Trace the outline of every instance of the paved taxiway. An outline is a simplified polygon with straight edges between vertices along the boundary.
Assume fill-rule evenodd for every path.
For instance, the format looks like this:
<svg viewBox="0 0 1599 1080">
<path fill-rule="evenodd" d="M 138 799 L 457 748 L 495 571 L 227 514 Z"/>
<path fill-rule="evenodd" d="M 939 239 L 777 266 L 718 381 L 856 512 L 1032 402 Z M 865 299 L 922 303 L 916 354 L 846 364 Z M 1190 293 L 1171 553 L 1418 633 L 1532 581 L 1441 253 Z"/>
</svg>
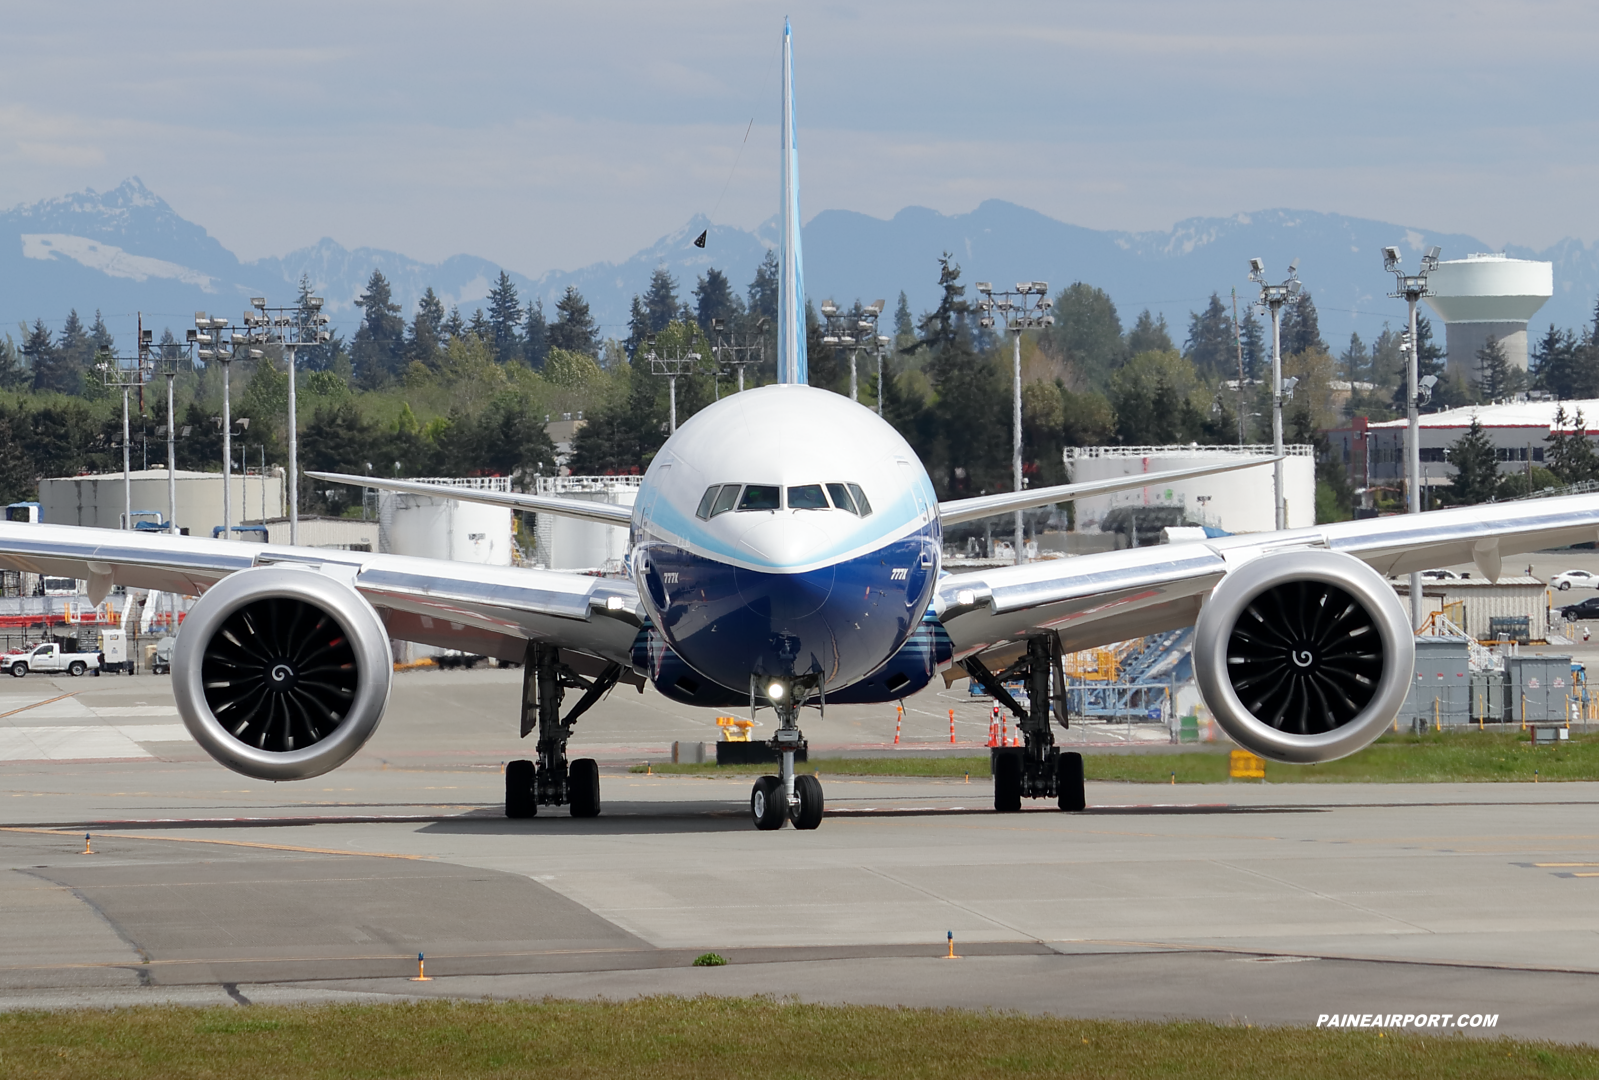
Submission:
<svg viewBox="0 0 1599 1080">
<path fill-rule="evenodd" d="M 622 690 L 581 721 L 573 749 L 605 761 L 603 816 L 578 822 L 560 812 L 518 822 L 500 816 L 501 763 L 532 748 L 515 737 L 516 671 L 402 673 L 384 726 L 351 765 L 311 781 L 267 785 L 228 773 L 183 738 L 166 678 L 29 679 L 0 682 L 0 1008 L 134 1002 L 319 1000 L 357 995 L 627 995 L 650 992 L 768 993 L 820 1000 L 998 1007 L 1115 1017 L 1197 1016 L 1265 1023 L 1313 1023 L 1321 1012 L 1498 1012 L 1500 1033 L 1591 1041 L 1599 983 L 1599 785 L 1089 785 L 1090 812 L 992 815 L 987 776 L 958 781 L 824 778 L 830 814 L 818 832 L 759 834 L 747 822 L 748 780 L 628 775 L 626 762 L 664 756 L 673 740 L 714 740 L 714 717 Z M 957 691 L 912 699 L 902 738 L 910 750 L 947 750 L 949 707 L 968 746 L 986 734 L 986 709 Z M 894 710 L 855 708 L 806 725 L 814 747 L 884 745 L 892 739 Z M 729 957 L 729 967 L 694 970 L 688 961 L 707 949 Z M 427 953 L 431 983 L 409 983 L 418 950 Z M 938 960 L 949 930 L 964 960 Z M 87 829 L 97 854 L 79 855 Z"/>
</svg>

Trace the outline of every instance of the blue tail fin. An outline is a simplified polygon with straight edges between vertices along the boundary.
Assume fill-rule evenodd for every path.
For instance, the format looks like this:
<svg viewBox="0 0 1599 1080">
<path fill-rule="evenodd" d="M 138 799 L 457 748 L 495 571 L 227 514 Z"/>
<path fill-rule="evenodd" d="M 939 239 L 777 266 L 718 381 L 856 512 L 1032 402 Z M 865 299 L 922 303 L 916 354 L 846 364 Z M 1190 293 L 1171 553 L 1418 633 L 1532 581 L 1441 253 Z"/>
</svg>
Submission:
<svg viewBox="0 0 1599 1080">
<path fill-rule="evenodd" d="M 798 161 L 793 94 L 791 27 L 786 17 L 783 44 L 783 93 L 781 131 L 781 223 L 780 228 L 777 380 L 781 383 L 808 383 L 804 304 L 803 265 L 801 249 Z"/>
</svg>

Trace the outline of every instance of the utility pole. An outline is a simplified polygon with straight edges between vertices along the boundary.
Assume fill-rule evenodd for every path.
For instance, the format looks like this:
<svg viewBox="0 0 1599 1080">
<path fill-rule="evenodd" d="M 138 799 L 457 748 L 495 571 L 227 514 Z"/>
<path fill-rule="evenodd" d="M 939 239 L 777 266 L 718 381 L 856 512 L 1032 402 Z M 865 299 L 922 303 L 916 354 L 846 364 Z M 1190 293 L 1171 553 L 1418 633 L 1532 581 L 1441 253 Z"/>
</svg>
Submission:
<svg viewBox="0 0 1599 1080">
<path fill-rule="evenodd" d="M 326 328 L 330 318 L 321 311 L 324 301 L 320 296 L 306 297 L 303 306 L 269 308 L 264 297 L 254 297 L 251 301 L 253 312 L 245 314 L 244 321 L 253 342 L 281 345 L 287 365 L 288 383 L 287 409 L 289 542 L 291 546 L 298 544 L 298 454 L 297 431 L 297 351 L 301 347 L 327 343 L 332 335 Z M 265 520 L 264 497 L 263 493 L 263 525 Z"/>
<path fill-rule="evenodd" d="M 153 343 L 153 331 L 142 328 L 142 313 L 140 313 L 138 328 L 139 357 L 141 365 L 158 371 L 166 380 L 167 420 L 165 427 L 167 447 L 167 475 L 168 503 L 167 532 L 176 536 L 179 531 L 175 521 L 176 513 L 175 444 L 178 437 L 176 428 L 174 383 L 177 374 L 179 357 L 191 351 L 193 345 L 163 344 L 158 358 Z M 192 369 L 192 354 L 189 362 Z"/>
<path fill-rule="evenodd" d="M 1407 512 L 1413 514 L 1421 512 L 1421 475 L 1419 451 L 1419 408 L 1423 400 L 1423 389 L 1420 384 L 1418 362 L 1417 303 L 1427 292 L 1427 276 L 1437 267 L 1441 249 L 1434 245 L 1422 256 L 1419 274 L 1407 275 L 1400 266 L 1400 250 L 1395 246 L 1383 248 L 1385 270 L 1396 275 L 1396 291 L 1388 295 L 1394 298 L 1405 298 L 1408 306 L 1407 419 L 1406 475 L 1407 479 Z M 1422 589 L 1420 572 L 1413 572 L 1410 577 L 1411 614 L 1413 627 L 1419 629 L 1422 621 Z"/>
<path fill-rule="evenodd" d="M 220 363 L 222 367 L 223 387 L 223 413 L 220 419 L 223 438 L 223 539 L 233 539 L 231 504 L 231 453 L 232 427 L 230 385 L 230 367 L 239 346 L 246 346 L 244 355 L 252 359 L 261 359 L 264 354 L 260 349 L 247 348 L 251 338 L 246 334 L 234 335 L 228 319 L 220 317 L 209 317 L 204 311 L 195 313 L 195 330 L 189 332 L 189 340 L 199 346 L 196 355 L 203 361 Z"/>
<path fill-rule="evenodd" d="M 886 300 L 879 299 L 858 312 L 842 312 L 832 300 L 823 301 L 820 310 L 826 321 L 826 328 L 822 339 L 823 344 L 848 350 L 850 370 L 849 395 L 852 401 L 858 402 L 857 358 L 860 350 L 876 342 L 878 321 Z"/>
<path fill-rule="evenodd" d="M 1284 466 L 1283 419 L 1284 388 L 1282 378 L 1280 312 L 1285 304 L 1296 303 L 1302 286 L 1297 277 L 1297 258 L 1289 265 L 1287 280 L 1279 284 L 1268 284 L 1265 278 L 1265 267 L 1261 258 L 1250 259 L 1250 280 L 1262 286 L 1259 304 L 1269 309 L 1273 336 L 1272 369 L 1272 411 L 1273 433 L 1275 526 L 1278 531 L 1286 528 L 1286 506 L 1284 488 Z"/>
<path fill-rule="evenodd" d="M 142 348 L 136 357 L 118 357 L 108 352 L 102 353 L 95 367 L 100 373 L 106 386 L 120 389 L 122 397 L 122 434 L 124 505 L 120 528 L 124 530 L 132 530 L 130 419 L 129 393 L 134 388 L 141 388 L 154 374 L 153 364 L 145 364 Z"/>
<path fill-rule="evenodd" d="M 1022 392 L 1020 342 L 1023 331 L 1051 326 L 1054 322 L 1053 316 L 1046 313 L 1052 306 L 1046 281 L 1018 282 L 1013 291 L 995 292 L 989 282 L 977 282 L 976 288 L 981 297 L 977 305 L 980 312 L 979 326 L 991 329 L 995 324 L 995 311 L 1012 335 L 1013 341 L 1013 475 L 1014 491 L 1023 491 L 1022 430 Z M 1026 561 L 1023 511 L 1017 510 L 1014 519 L 1015 562 L 1019 566 Z"/>
</svg>

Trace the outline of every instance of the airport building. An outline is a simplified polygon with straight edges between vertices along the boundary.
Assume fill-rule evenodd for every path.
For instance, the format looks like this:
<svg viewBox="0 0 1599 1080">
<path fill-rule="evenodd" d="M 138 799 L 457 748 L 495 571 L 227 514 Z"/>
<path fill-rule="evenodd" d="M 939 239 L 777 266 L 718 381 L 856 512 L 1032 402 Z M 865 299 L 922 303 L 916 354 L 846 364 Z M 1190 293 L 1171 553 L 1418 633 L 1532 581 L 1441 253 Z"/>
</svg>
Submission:
<svg viewBox="0 0 1599 1080">
<path fill-rule="evenodd" d="M 1599 434 L 1599 399 L 1567 401 L 1525 401 L 1464 407 L 1419 416 L 1421 484 L 1424 490 L 1450 483 L 1456 469 L 1446 460 L 1448 448 L 1469 429 L 1474 417 L 1494 445 L 1501 474 L 1510 474 L 1544 463 L 1548 437 L 1555 432 L 1556 413 L 1563 408 L 1567 418 L 1563 431 L 1573 433 L 1575 416 L 1581 412 L 1590 440 Z M 1327 432 L 1335 454 L 1341 458 L 1355 487 L 1400 489 L 1404 480 L 1407 421 L 1403 419 L 1371 424 L 1360 417 L 1349 427 Z"/>
<path fill-rule="evenodd" d="M 1205 526 L 1231 533 L 1270 531 L 1275 528 L 1275 506 L 1272 464 L 1077 500 L 1076 527 L 1079 532 L 1118 533 L 1120 546 L 1137 546 L 1158 541 L 1162 528 L 1178 526 Z M 1133 447 L 1107 446 L 1066 448 L 1065 463 L 1073 483 L 1132 475 L 1200 467 L 1249 457 L 1270 456 L 1269 445 L 1212 446 L 1184 445 Z M 1289 529 L 1315 525 L 1315 478 L 1311 446 L 1287 446 L 1284 467 L 1286 521 Z"/>
<path fill-rule="evenodd" d="M 1504 348 L 1510 363 L 1523 372 L 1528 370 L 1527 322 L 1553 294 L 1552 263 L 1509 258 L 1502 254 L 1472 254 L 1463 259 L 1440 262 L 1428 277 L 1425 302 L 1445 322 L 1448 372 L 1469 380 L 1477 377 L 1477 354 L 1492 335 Z"/>
</svg>

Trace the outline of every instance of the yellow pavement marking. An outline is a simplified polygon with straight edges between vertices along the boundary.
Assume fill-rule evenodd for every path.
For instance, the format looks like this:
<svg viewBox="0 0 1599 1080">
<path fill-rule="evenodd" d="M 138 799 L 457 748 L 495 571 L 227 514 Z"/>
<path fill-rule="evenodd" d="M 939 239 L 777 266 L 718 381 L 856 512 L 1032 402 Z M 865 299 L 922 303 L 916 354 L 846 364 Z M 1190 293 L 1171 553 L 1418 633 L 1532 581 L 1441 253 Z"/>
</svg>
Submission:
<svg viewBox="0 0 1599 1080">
<path fill-rule="evenodd" d="M 73 691 L 51 698 L 14 709 L 4 713 L 0 713 L 0 718 L 4 718 L 38 707 L 68 698 L 76 695 L 82 691 Z"/>
<path fill-rule="evenodd" d="M 322 848 L 207 838 L 170 836 L 155 836 L 108 831 L 99 834 L 119 839 L 170 842 L 184 842 L 314 854 L 360 856 L 420 861 L 431 860 L 434 856 Z M 13 832 L 77 837 L 78 832 L 53 829 L 10 827 L 0 827 L 0 832 Z"/>
<path fill-rule="evenodd" d="M 1532 864 L 1536 867 L 1545 868 L 1558 868 L 1581 867 L 1599 866 L 1599 863 L 1593 862 L 1545 862 Z"/>
</svg>

